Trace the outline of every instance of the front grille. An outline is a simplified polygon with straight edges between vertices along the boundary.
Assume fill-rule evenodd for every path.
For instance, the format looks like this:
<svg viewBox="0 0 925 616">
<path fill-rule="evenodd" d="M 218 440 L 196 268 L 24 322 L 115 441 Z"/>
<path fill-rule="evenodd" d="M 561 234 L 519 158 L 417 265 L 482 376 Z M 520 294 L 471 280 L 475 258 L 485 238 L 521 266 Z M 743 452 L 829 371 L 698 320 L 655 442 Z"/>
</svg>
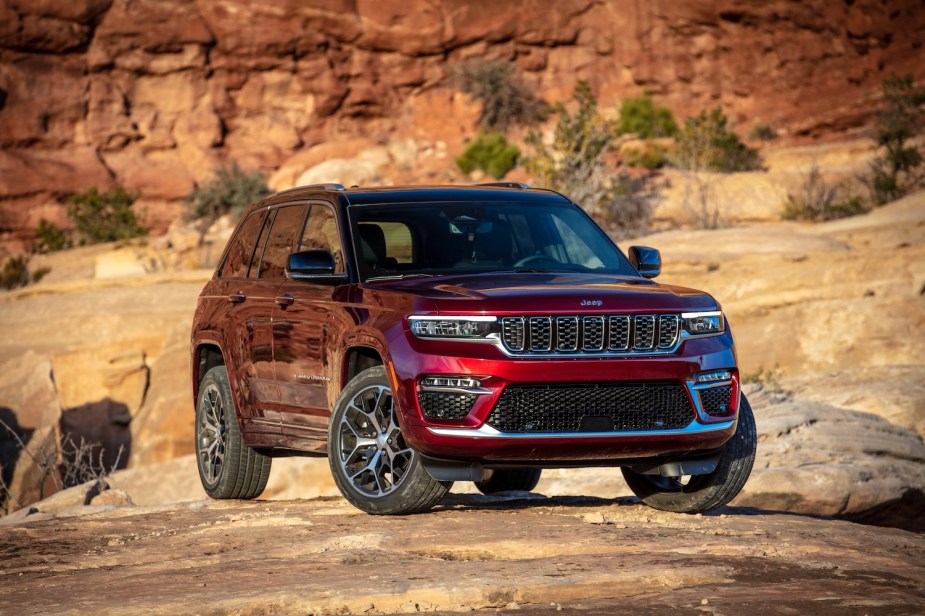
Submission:
<svg viewBox="0 0 925 616">
<path fill-rule="evenodd" d="M 519 433 L 619 432 L 679 429 L 688 425 L 694 417 L 688 396 L 680 384 L 641 384 L 510 386 L 505 389 L 485 423 L 502 432 Z"/>
<path fill-rule="evenodd" d="M 727 415 L 730 411 L 730 407 L 732 390 L 732 386 L 719 386 L 700 390 L 699 392 L 701 407 L 705 413 L 714 416 L 718 416 Z"/>
<path fill-rule="evenodd" d="M 678 342 L 680 331 L 680 320 L 677 314 L 655 315 L 618 315 L 501 317 L 501 340 L 506 350 L 512 354 L 539 355 L 552 353 L 607 354 L 670 352 Z"/>
<path fill-rule="evenodd" d="M 434 392 L 419 392 L 418 396 L 421 408 L 425 416 L 432 419 L 461 419 L 467 416 L 471 410 L 478 396 L 474 394 L 465 394 Z"/>
</svg>

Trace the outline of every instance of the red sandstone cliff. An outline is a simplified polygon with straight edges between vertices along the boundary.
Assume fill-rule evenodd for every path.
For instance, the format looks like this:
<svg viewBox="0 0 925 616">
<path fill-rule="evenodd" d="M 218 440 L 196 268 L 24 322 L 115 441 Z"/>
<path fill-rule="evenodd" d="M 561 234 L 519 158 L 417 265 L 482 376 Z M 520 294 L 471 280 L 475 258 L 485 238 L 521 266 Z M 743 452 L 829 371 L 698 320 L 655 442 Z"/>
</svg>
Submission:
<svg viewBox="0 0 925 616">
<path fill-rule="evenodd" d="M 426 147 L 441 141 L 454 152 L 474 129 L 473 107 L 454 91 L 446 75 L 454 63 L 474 57 L 513 59 L 529 83 L 550 102 L 567 98 L 577 78 L 590 79 L 605 109 L 645 89 L 681 117 L 720 104 L 742 130 L 759 117 L 784 135 L 813 137 L 840 133 L 868 122 L 884 75 L 894 71 L 925 78 L 925 10 L 920 0 L 794 1 L 699 0 L 693 1 L 583 0 L 490 2 L 381 0 L 195 0 L 0 0 L 0 253 L 23 251 L 40 217 L 63 220 L 62 199 L 69 193 L 117 183 L 141 194 L 149 223 L 159 232 L 178 211 L 178 202 L 220 162 L 237 160 L 246 168 L 275 169 L 296 153 L 316 144 L 360 136 L 373 139 L 412 138 Z"/>
</svg>

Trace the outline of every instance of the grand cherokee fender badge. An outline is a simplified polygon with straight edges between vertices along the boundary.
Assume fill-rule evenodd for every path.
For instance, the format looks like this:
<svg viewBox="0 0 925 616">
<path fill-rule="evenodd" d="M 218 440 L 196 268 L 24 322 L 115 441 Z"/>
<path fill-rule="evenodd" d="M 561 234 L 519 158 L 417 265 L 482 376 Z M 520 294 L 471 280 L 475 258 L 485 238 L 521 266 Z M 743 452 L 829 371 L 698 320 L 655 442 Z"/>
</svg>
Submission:
<svg viewBox="0 0 925 616">
<path fill-rule="evenodd" d="M 584 307 L 589 306 L 598 307 L 603 306 L 603 300 L 581 300 L 580 305 Z"/>
</svg>

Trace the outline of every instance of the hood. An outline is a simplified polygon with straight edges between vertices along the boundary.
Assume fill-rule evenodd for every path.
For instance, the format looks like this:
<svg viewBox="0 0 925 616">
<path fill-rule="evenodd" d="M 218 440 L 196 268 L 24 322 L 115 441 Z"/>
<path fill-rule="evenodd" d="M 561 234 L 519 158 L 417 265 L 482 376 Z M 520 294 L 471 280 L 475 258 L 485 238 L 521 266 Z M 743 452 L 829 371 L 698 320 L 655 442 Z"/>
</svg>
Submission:
<svg viewBox="0 0 925 616">
<path fill-rule="evenodd" d="M 625 276 L 582 273 L 526 273 L 501 272 L 488 274 L 445 276 L 399 280 L 379 280 L 366 283 L 367 287 L 414 295 L 432 300 L 439 313 L 544 314 L 597 314 L 631 312 L 673 312 L 715 310 L 719 307 L 716 301 L 706 293 L 686 288 L 659 284 L 645 278 Z"/>
</svg>

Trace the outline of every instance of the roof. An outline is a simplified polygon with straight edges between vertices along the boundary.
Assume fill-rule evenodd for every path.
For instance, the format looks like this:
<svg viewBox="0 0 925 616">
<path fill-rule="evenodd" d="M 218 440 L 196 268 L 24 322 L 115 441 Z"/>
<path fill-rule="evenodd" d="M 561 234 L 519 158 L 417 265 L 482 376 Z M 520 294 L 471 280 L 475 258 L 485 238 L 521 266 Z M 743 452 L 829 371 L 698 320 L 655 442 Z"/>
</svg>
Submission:
<svg viewBox="0 0 925 616">
<path fill-rule="evenodd" d="M 282 191 L 268 198 L 264 203 L 269 204 L 295 199 L 324 197 L 337 199 L 350 205 L 363 205 L 387 203 L 406 203 L 488 201 L 503 202 L 567 202 L 567 199 L 558 193 L 545 189 L 534 189 L 513 183 L 505 183 L 496 185 L 482 185 L 384 186 L 344 188 L 335 184 L 326 184 L 298 187 Z"/>
</svg>

